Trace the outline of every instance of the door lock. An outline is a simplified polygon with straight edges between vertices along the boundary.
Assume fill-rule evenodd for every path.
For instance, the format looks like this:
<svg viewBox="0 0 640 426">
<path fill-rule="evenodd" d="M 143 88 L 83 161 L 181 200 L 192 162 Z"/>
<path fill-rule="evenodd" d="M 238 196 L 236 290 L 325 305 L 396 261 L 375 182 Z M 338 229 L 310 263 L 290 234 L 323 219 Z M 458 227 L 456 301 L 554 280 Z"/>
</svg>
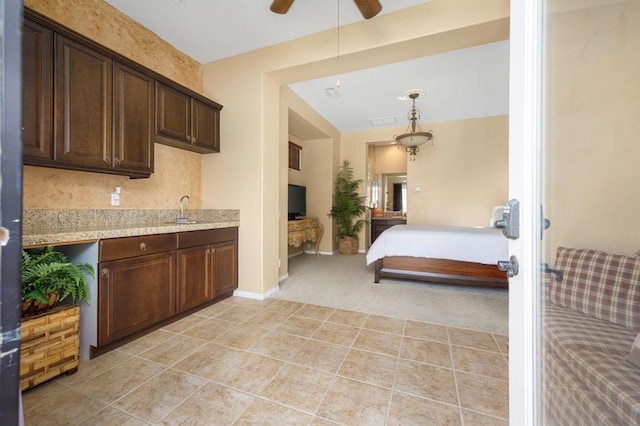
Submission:
<svg viewBox="0 0 640 426">
<path fill-rule="evenodd" d="M 519 239 L 519 201 L 515 199 L 511 199 L 504 204 L 503 209 L 503 218 L 495 222 L 495 227 L 501 229 L 505 237 L 509 239 Z"/>
<path fill-rule="evenodd" d="M 497 268 L 501 271 L 507 272 L 507 276 L 512 279 L 516 275 L 518 275 L 519 269 L 519 264 L 516 256 L 512 255 L 508 261 L 497 261 Z"/>
</svg>

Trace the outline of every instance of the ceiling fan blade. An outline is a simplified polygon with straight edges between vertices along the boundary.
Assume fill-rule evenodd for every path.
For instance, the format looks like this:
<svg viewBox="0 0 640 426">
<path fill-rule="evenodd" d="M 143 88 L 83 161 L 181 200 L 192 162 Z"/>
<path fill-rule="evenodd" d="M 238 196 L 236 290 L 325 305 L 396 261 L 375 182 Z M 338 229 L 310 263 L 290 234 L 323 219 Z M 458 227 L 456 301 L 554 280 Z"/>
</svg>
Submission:
<svg viewBox="0 0 640 426">
<path fill-rule="evenodd" d="M 274 0 L 270 6 L 270 10 L 275 13 L 282 14 L 286 14 L 291 6 L 294 0 Z"/>
<path fill-rule="evenodd" d="M 378 0 L 354 0 L 361 13 L 365 19 L 369 19 L 377 15 L 381 11 L 382 7 Z"/>
</svg>

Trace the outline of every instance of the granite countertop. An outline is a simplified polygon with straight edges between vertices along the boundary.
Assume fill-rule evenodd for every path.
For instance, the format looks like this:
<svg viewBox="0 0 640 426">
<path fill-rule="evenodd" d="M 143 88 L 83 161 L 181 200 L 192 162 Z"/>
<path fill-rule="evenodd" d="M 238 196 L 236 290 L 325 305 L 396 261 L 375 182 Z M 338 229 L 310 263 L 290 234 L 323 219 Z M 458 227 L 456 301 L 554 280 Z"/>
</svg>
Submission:
<svg viewBox="0 0 640 426">
<path fill-rule="evenodd" d="M 159 234 L 234 227 L 239 227 L 239 212 L 235 210 L 203 210 L 193 217 L 198 223 L 180 224 L 170 221 L 173 216 L 173 211 L 164 212 L 131 210 L 122 212 L 120 216 L 112 210 L 107 212 L 96 210 L 90 211 L 41 210 L 25 212 L 22 239 L 22 247 L 28 247 L 86 242 L 92 242 L 102 239 Z"/>
</svg>

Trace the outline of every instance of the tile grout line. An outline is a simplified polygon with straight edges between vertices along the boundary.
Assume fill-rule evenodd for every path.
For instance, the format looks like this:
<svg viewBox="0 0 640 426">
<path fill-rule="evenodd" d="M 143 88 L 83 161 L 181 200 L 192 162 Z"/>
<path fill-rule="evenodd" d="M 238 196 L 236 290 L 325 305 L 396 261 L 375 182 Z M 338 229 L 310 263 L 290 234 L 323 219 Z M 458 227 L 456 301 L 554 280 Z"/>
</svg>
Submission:
<svg viewBox="0 0 640 426">
<path fill-rule="evenodd" d="M 460 393 L 458 383 L 458 378 L 456 372 L 455 363 L 453 355 L 453 349 L 451 341 L 451 337 L 449 331 L 449 327 L 447 327 L 447 335 L 449 351 L 452 371 L 458 404 L 458 409 L 460 421 L 460 425 L 464 426 L 465 422 L 464 421 L 463 410 L 461 402 Z"/>
<path fill-rule="evenodd" d="M 320 402 L 314 413 L 317 416 L 321 418 L 326 418 L 324 417 L 318 416 L 318 411 L 323 404 L 331 388 L 336 381 L 338 377 L 342 378 L 343 377 L 338 375 L 338 374 L 354 345 L 356 340 L 363 328 L 364 327 L 360 326 L 358 332 L 351 343 L 348 347 L 347 351 L 342 361 L 336 370 L 329 384 L 326 389 Z M 369 314 L 366 314 L 366 318 L 364 320 L 362 324 L 366 323 L 369 317 Z M 329 419 L 330 422 L 338 423 L 333 420 Z"/>
<path fill-rule="evenodd" d="M 388 403 L 386 416 L 385 417 L 385 424 L 388 424 L 389 420 L 389 416 L 391 412 L 391 407 L 394 395 L 396 391 L 395 391 L 397 375 L 401 358 L 402 349 L 404 345 L 405 332 L 407 325 L 407 320 L 404 320 L 401 339 L 397 354 L 394 374 L 391 386 L 391 390 Z"/>
</svg>

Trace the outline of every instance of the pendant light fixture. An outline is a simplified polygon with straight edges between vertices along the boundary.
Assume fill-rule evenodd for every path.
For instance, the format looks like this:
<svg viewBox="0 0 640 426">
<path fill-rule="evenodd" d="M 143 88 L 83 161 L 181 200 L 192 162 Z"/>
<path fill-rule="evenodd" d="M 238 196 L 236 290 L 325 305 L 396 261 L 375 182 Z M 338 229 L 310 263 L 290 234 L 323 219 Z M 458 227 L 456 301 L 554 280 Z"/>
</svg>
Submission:
<svg viewBox="0 0 640 426">
<path fill-rule="evenodd" d="M 421 131 L 418 121 L 420 118 L 420 113 L 415 105 L 416 99 L 420 96 L 420 92 L 412 92 L 407 95 L 408 98 L 412 100 L 412 107 L 407 116 L 407 117 L 410 122 L 405 133 L 394 137 L 395 141 L 400 144 L 403 145 L 410 156 L 410 161 L 414 161 L 416 155 L 419 151 L 419 146 L 420 146 L 429 141 L 433 140 L 433 134 L 431 130 L 426 132 Z"/>
</svg>

